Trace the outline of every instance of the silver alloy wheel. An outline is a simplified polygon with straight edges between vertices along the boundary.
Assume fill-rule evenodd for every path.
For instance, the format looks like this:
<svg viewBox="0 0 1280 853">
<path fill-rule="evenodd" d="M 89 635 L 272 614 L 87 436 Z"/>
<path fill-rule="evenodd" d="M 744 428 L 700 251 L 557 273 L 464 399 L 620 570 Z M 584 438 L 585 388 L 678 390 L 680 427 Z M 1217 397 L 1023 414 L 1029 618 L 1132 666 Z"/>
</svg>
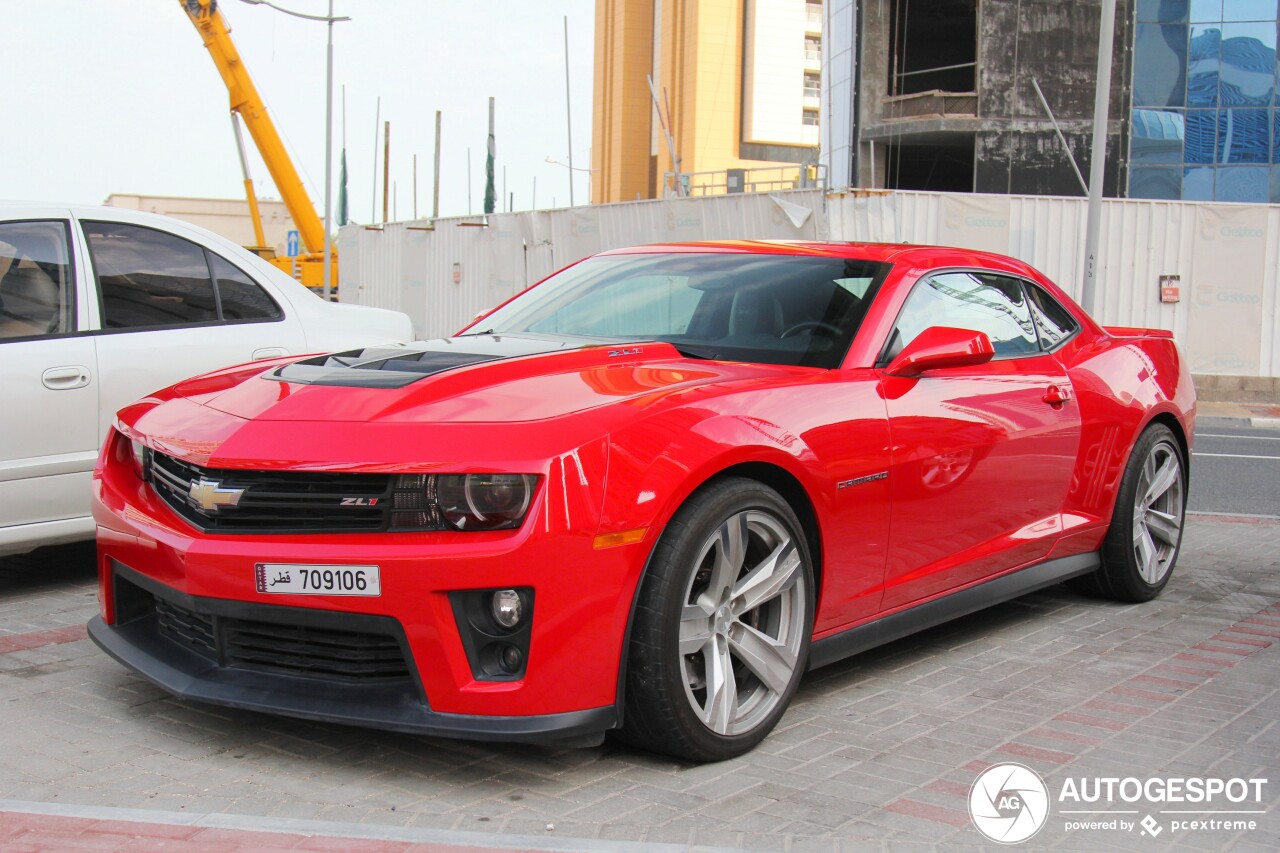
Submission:
<svg viewBox="0 0 1280 853">
<path fill-rule="evenodd" d="M 696 715 L 711 730 L 721 735 L 734 735 L 749 731 L 767 718 L 783 698 L 797 666 L 803 642 L 809 591 L 801 554 L 786 527 L 771 512 L 748 510 L 733 514 L 714 531 L 700 549 L 695 569 L 684 592 L 680 629 L 680 658 L 685 694 Z"/>
<path fill-rule="evenodd" d="M 1181 459 L 1178 448 L 1168 441 L 1161 441 L 1154 445 L 1143 464 L 1135 492 L 1132 530 L 1134 555 L 1141 576 L 1146 583 L 1156 586 L 1171 569 L 1180 539 L 1184 506 L 1184 486 Z"/>
</svg>

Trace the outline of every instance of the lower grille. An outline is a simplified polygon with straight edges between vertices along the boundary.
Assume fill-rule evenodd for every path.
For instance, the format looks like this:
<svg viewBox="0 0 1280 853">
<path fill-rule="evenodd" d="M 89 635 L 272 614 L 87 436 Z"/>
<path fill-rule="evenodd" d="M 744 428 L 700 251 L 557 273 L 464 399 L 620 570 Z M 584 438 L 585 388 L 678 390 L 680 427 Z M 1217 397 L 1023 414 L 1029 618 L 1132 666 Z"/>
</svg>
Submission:
<svg viewBox="0 0 1280 853">
<path fill-rule="evenodd" d="M 118 588 L 133 587 L 125 593 L 150 598 L 159 634 L 166 639 L 225 666 L 353 683 L 383 683 L 409 680 L 411 676 L 406 656 L 389 617 L 351 617 L 338 613 L 307 611 L 308 620 L 340 623 L 346 618 L 379 619 L 389 624 L 387 633 L 348 630 L 334 625 L 306 625 L 201 613 L 119 581 Z"/>
<path fill-rule="evenodd" d="M 395 637 L 363 633 L 244 621 L 231 619 L 223 627 L 224 648 L 228 663 L 285 672 L 346 679 L 370 680 L 407 678 L 409 674 L 402 652 Z"/>
</svg>

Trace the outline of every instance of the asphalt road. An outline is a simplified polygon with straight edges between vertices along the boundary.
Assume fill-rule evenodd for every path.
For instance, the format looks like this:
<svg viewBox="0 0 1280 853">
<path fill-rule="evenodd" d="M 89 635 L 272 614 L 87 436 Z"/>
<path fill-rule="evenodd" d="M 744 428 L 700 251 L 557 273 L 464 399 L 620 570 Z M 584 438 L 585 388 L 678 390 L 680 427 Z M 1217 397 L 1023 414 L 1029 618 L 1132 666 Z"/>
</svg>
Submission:
<svg viewBox="0 0 1280 853">
<path fill-rule="evenodd" d="M 1204 426 L 1197 428 L 1191 469 L 1191 485 L 1188 509 L 1193 512 L 1203 512 L 1280 517 L 1280 429 L 1226 428 Z"/>
</svg>

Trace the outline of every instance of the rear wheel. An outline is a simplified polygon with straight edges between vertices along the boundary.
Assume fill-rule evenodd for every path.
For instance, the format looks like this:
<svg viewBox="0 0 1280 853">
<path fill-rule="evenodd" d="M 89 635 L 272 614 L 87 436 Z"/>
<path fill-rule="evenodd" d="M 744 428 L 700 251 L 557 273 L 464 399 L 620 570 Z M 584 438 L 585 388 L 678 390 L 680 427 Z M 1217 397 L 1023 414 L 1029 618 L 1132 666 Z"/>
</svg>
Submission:
<svg viewBox="0 0 1280 853">
<path fill-rule="evenodd" d="M 795 513 L 775 491 L 753 480 L 728 477 L 695 494 L 671 521 L 656 548 L 640 592 L 628 660 L 625 723 L 621 738 L 640 747 L 696 761 L 724 760 L 748 752 L 770 732 L 784 713 L 807 662 L 814 607 L 813 570 L 807 544 Z"/>
<path fill-rule="evenodd" d="M 1152 424 L 1140 435 L 1129 460 L 1122 480 L 1112 521 L 1102 551 L 1103 565 L 1098 571 L 1077 580 L 1074 585 L 1087 593 L 1122 601 L 1141 602 L 1155 598 L 1168 582 L 1175 564 L 1181 541 L 1187 491 L 1185 465 L 1181 449 L 1172 431 L 1162 424 Z"/>
</svg>

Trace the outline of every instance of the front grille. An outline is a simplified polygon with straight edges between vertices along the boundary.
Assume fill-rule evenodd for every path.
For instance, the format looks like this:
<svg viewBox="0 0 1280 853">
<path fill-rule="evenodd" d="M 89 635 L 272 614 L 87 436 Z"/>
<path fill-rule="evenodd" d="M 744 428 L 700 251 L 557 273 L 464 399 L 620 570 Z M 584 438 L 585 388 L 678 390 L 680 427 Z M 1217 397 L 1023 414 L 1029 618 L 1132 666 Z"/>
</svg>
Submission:
<svg viewBox="0 0 1280 853">
<path fill-rule="evenodd" d="M 376 683 L 406 680 L 411 676 L 404 652 L 389 623 L 387 633 L 348 630 L 335 627 L 293 624 L 197 613 L 183 606 L 133 587 L 137 594 L 153 598 L 157 626 L 161 636 L 224 666 L 347 682 Z M 338 622 L 346 618 L 344 614 L 326 613 L 310 616 Z"/>
<path fill-rule="evenodd" d="M 233 533 L 356 532 L 387 530 L 391 479 L 390 475 L 283 471 L 259 471 L 203 468 L 153 450 L 148 453 L 148 480 L 165 503 L 194 526 L 204 531 Z"/>
</svg>

